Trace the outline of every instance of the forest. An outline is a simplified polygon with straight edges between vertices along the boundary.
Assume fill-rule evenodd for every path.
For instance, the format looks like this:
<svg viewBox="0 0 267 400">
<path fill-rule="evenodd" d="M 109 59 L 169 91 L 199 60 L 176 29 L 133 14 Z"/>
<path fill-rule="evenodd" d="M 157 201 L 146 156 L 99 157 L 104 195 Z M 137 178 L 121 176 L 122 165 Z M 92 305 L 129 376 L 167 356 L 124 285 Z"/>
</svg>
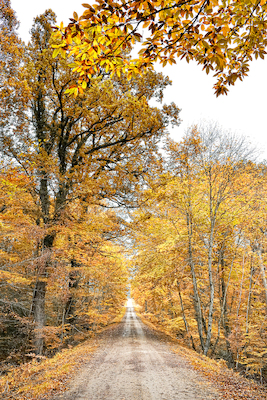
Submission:
<svg viewBox="0 0 267 400">
<path fill-rule="evenodd" d="M 76 85 L 80 71 L 75 71 L 64 57 L 56 57 L 54 47 L 57 40 L 52 34 L 57 17 L 51 9 L 36 17 L 31 30 L 31 41 L 26 45 L 17 34 L 18 20 L 8 0 L 0 0 L 0 66 L 1 70 L 0 141 L 0 362 L 2 372 L 27 361 L 51 356 L 64 348 L 78 344 L 113 322 L 122 314 L 125 301 L 130 292 L 143 316 L 193 350 L 212 358 L 226 360 L 228 366 L 260 378 L 262 382 L 267 379 L 267 224 L 266 163 L 258 162 L 255 149 L 242 138 L 212 123 L 189 128 L 178 143 L 169 137 L 168 128 L 180 124 L 180 108 L 175 104 L 163 104 L 164 89 L 172 84 L 169 78 L 152 70 L 144 74 L 114 74 L 103 66 L 101 73 L 90 78 L 90 84 Z"/>
</svg>

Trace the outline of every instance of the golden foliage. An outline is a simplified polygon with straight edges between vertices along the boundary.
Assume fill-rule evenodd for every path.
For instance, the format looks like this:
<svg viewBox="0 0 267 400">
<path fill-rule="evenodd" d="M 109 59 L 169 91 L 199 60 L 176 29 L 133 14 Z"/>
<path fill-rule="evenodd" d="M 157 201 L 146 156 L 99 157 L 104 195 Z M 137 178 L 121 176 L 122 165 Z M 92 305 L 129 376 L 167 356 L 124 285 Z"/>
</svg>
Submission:
<svg viewBox="0 0 267 400">
<path fill-rule="evenodd" d="M 54 40 L 54 57 L 60 54 L 63 58 L 67 55 L 72 61 L 73 72 L 79 73 L 78 85 L 70 91 L 76 95 L 83 90 L 93 76 L 101 74 L 105 71 L 118 76 L 126 72 L 129 79 L 144 71 L 152 68 L 154 63 L 158 61 L 164 66 L 168 63 L 172 65 L 176 63 L 176 58 L 185 59 L 189 62 L 194 60 L 201 64 L 206 73 L 213 71 L 218 80 L 214 87 L 216 95 L 227 94 L 229 84 L 233 86 L 238 79 L 242 80 L 247 75 L 252 58 L 264 57 L 266 53 L 267 35 L 266 2 L 250 0 L 220 2 L 216 0 L 181 1 L 165 0 L 158 1 L 154 0 L 148 1 L 135 0 L 128 3 L 124 1 L 98 0 L 95 5 L 83 4 L 85 11 L 79 18 L 76 12 L 67 27 L 62 25 L 55 27 Z M 139 53 L 139 58 L 133 59 L 126 56 L 127 51 L 131 50 L 134 44 L 142 41 L 142 48 Z M 145 38 L 145 34 L 139 33 L 141 29 L 149 35 Z"/>
<path fill-rule="evenodd" d="M 251 162 L 248 146 L 240 139 L 220 134 L 215 128 L 203 132 L 193 128 L 180 143 L 169 141 L 166 147 L 168 162 L 167 170 L 151 182 L 144 194 L 145 201 L 142 208 L 135 213 L 132 229 L 136 253 L 132 259 L 132 264 L 137 267 L 132 286 L 132 294 L 149 320 L 156 323 L 173 336 L 179 337 L 182 342 L 204 354 L 225 358 L 232 367 L 244 369 L 252 375 L 257 374 L 262 380 L 266 375 L 266 328 L 267 288 L 265 272 L 266 258 L 266 218 L 266 167 Z"/>
</svg>

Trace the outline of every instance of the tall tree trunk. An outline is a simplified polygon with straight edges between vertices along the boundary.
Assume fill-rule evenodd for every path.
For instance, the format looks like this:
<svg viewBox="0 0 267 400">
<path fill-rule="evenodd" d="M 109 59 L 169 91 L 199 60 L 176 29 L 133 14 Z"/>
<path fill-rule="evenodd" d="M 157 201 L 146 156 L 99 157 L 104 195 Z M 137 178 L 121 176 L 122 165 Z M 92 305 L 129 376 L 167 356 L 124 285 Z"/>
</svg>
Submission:
<svg viewBox="0 0 267 400">
<path fill-rule="evenodd" d="M 35 324 L 35 330 L 34 345 L 36 354 L 41 355 L 43 351 L 44 343 L 43 329 L 45 324 L 45 302 L 46 286 L 46 282 L 38 279 L 36 282 L 34 290 L 33 298 L 32 313 L 34 318 Z"/>
<path fill-rule="evenodd" d="M 45 279 L 47 274 L 47 268 L 50 263 L 50 257 L 51 249 L 53 245 L 55 234 L 50 234 L 45 236 L 43 240 L 43 246 L 44 252 L 47 252 L 47 258 L 45 261 L 45 265 L 43 266 L 41 271 L 38 271 L 38 277 L 35 286 L 33 294 L 32 309 L 32 314 L 34 319 L 35 325 L 35 336 L 34 340 L 35 350 L 36 354 L 41 355 L 43 351 L 44 345 L 43 329 L 45 325 L 45 305 L 46 287 L 46 283 Z"/>
<path fill-rule="evenodd" d="M 214 234 L 215 222 L 212 218 L 211 223 L 211 229 L 209 241 L 208 258 L 208 272 L 209 276 L 210 296 L 210 303 L 209 307 L 208 324 L 207 335 L 204 348 L 204 355 L 207 355 L 207 353 L 210 347 L 212 330 L 213 316 L 213 312 L 215 288 L 214 285 L 212 271 L 212 254 L 213 246 Z"/>
<path fill-rule="evenodd" d="M 68 299 L 65 305 L 64 320 L 64 324 L 67 319 L 72 325 L 75 320 L 75 297 L 73 291 L 78 288 L 80 276 L 80 274 L 78 271 L 74 270 L 75 271 L 70 271 L 69 276 L 69 286 L 70 294 Z M 71 267 L 74 268 L 80 267 L 80 266 L 75 260 L 71 260 Z"/>
<path fill-rule="evenodd" d="M 253 279 L 254 268 L 253 263 L 253 256 L 251 256 L 251 267 L 250 274 L 249 289 L 247 305 L 246 316 L 246 334 L 248 334 L 249 330 L 249 320 L 250 318 L 251 302 L 252 289 Z"/>
<path fill-rule="evenodd" d="M 243 282 L 244 278 L 244 274 L 245 258 L 245 254 L 243 254 L 242 265 L 242 276 L 240 285 L 239 298 L 238 306 L 237 307 L 236 320 L 238 323 L 239 316 L 239 314 L 242 298 Z"/>
<path fill-rule="evenodd" d="M 260 267 L 262 278 L 265 294 L 266 311 L 267 313 L 267 287 L 266 270 L 265 265 L 263 263 L 262 255 L 262 251 L 261 249 L 257 252 L 258 254 L 260 263 Z"/>
<path fill-rule="evenodd" d="M 221 261 L 221 284 L 222 300 L 221 319 L 223 328 L 227 351 L 228 362 L 231 367 L 234 363 L 234 360 L 233 355 L 231 350 L 231 346 L 229 341 L 228 338 L 231 332 L 230 324 L 229 323 L 228 318 L 227 297 L 227 292 L 231 274 L 233 263 L 233 259 L 232 261 L 231 268 L 229 274 L 227 285 L 225 285 L 225 278 L 224 280 L 225 273 L 225 269 L 224 258 L 222 254 Z"/>
<path fill-rule="evenodd" d="M 192 226 L 192 222 L 189 214 L 188 211 L 186 216 L 187 220 L 188 240 L 188 260 L 191 271 L 192 280 L 193 284 L 194 297 L 194 305 L 199 336 L 202 351 L 204 351 L 204 347 L 203 328 L 202 322 L 203 318 L 202 313 L 200 300 L 198 292 L 197 281 L 195 273 L 194 261 L 193 260 L 192 238 L 193 233 Z"/>
<path fill-rule="evenodd" d="M 224 262 L 223 251 L 220 256 L 221 273 L 220 290 L 221 295 L 220 298 L 221 310 L 220 317 L 218 321 L 218 332 L 216 340 L 213 346 L 211 357 L 214 353 L 220 338 L 221 324 L 224 330 L 224 334 L 226 343 L 228 358 L 229 365 L 233 365 L 234 361 L 233 355 L 231 350 L 231 346 L 228 337 L 231 332 L 230 325 L 228 319 L 227 295 L 229 285 L 232 272 L 235 255 L 232 257 L 231 265 L 228 276 L 227 282 L 225 285 L 224 272 Z M 231 310 L 232 306 L 230 306 L 229 314 L 231 314 Z M 232 300 L 233 302 L 233 297 Z"/>
<path fill-rule="evenodd" d="M 187 334 L 190 338 L 192 346 L 193 349 L 196 350 L 194 343 L 193 338 L 190 332 L 188 324 L 186 318 L 184 310 L 183 302 L 180 290 L 180 286 L 178 281 L 177 283 L 178 293 L 179 295 L 180 303 L 182 314 L 183 319 L 185 327 Z"/>
<path fill-rule="evenodd" d="M 50 257 L 53 246 L 54 241 L 56 234 L 53 232 L 46 235 L 43 240 L 43 252 L 47 255 L 47 259 L 45 260 L 45 264 L 39 272 L 38 270 L 38 278 L 34 289 L 32 311 L 36 328 L 35 329 L 35 336 L 34 340 L 35 346 L 35 350 L 37 354 L 41 355 L 43 351 L 44 345 L 43 329 L 45 325 L 45 307 L 46 285 L 45 279 L 47 275 L 48 267 L 51 261 Z M 48 185 L 48 180 L 46 175 L 42 170 L 40 173 L 41 177 L 40 184 L 40 191 L 39 193 L 42 211 L 42 217 L 44 225 L 48 225 L 51 221 L 50 214 L 50 203 Z M 63 200 L 61 195 L 61 205 L 63 204 Z"/>
</svg>

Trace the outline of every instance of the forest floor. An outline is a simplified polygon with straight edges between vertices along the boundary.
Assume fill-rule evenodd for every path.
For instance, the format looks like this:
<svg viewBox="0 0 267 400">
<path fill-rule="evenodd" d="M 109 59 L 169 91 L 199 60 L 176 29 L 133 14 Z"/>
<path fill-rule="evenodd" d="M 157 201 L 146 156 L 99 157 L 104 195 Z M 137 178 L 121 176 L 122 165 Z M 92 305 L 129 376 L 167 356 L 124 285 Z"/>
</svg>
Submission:
<svg viewBox="0 0 267 400">
<path fill-rule="evenodd" d="M 4 389 L 5 393 L 1 399 L 34 400 L 153 400 L 267 400 L 267 395 L 263 387 L 250 380 L 246 379 L 226 368 L 225 364 L 200 355 L 193 351 L 180 346 L 164 334 L 143 323 L 136 315 L 133 307 L 128 307 L 125 315 L 121 323 L 107 329 L 95 339 L 71 349 L 58 354 L 53 359 L 47 360 L 40 364 L 29 364 L 27 368 L 23 367 L 15 371 L 4 381 Z"/>
</svg>

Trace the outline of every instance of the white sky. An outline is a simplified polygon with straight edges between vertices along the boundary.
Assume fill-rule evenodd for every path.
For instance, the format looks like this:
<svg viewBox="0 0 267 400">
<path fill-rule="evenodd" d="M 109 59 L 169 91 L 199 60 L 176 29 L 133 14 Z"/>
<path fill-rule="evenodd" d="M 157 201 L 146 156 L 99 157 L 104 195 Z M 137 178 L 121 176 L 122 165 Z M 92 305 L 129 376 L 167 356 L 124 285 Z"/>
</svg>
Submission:
<svg viewBox="0 0 267 400">
<path fill-rule="evenodd" d="M 171 134 L 174 139 L 179 140 L 182 136 L 187 127 L 202 120 L 210 120 L 217 121 L 224 129 L 233 131 L 246 136 L 253 145 L 257 145 L 262 152 L 261 159 L 267 159 L 267 103 L 266 99 L 267 93 L 267 82 L 266 75 L 267 59 L 253 62 L 248 76 L 241 82 L 237 82 L 230 90 L 228 96 L 215 97 L 213 87 L 215 80 L 211 75 L 206 75 L 200 66 L 192 63 L 188 64 L 183 60 L 172 66 L 168 66 L 163 69 L 156 67 L 172 79 L 173 85 L 166 90 L 164 99 L 165 103 L 175 102 L 181 110 L 180 116 L 183 121 L 179 127 L 172 130 Z M 80 4 L 86 0 L 77 1 L 65 0 L 10 0 L 20 22 L 19 34 L 26 43 L 30 38 L 29 33 L 34 17 L 42 13 L 50 7 L 58 16 L 58 22 L 62 21 L 66 24 L 75 10 L 80 15 L 84 9 Z M 87 0 L 86 2 L 95 3 Z"/>
</svg>

